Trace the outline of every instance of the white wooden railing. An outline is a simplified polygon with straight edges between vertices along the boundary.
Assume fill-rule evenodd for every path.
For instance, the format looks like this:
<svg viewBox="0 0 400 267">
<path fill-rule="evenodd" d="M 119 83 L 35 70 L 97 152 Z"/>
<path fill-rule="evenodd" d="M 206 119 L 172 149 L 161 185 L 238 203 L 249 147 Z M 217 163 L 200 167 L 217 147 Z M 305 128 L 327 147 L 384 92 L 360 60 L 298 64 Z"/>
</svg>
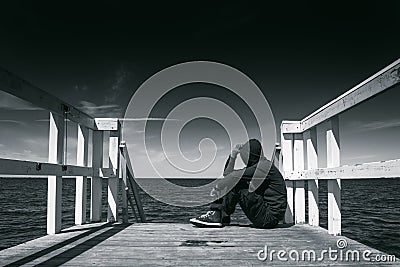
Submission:
<svg viewBox="0 0 400 267">
<path fill-rule="evenodd" d="M 94 118 L 52 95 L 30 84 L 6 70 L 0 69 L 0 89 L 46 110 L 50 112 L 49 149 L 49 162 L 24 161 L 0 158 L 0 175 L 48 176 L 47 234 L 55 234 L 61 231 L 61 215 L 62 177 L 76 176 L 75 224 L 82 224 L 86 222 L 86 193 L 87 179 L 91 179 L 90 214 L 90 222 L 101 221 L 102 193 L 102 178 L 108 178 L 108 204 L 107 221 L 112 222 L 118 220 L 118 182 L 123 181 L 122 205 L 123 221 L 127 221 L 128 198 L 126 194 L 129 190 L 133 191 L 142 221 L 146 221 L 134 184 L 128 184 L 129 175 L 133 175 L 126 146 L 120 142 L 121 126 L 117 118 Z M 288 206 L 285 218 L 286 223 L 305 223 L 305 182 L 308 182 L 309 224 L 319 226 L 318 180 L 328 179 L 328 232 L 335 235 L 341 234 L 341 179 L 353 179 L 391 177 L 400 177 L 400 160 L 372 163 L 350 166 L 340 166 L 339 114 L 400 83 L 400 60 L 398 60 L 300 121 L 283 121 L 281 125 L 281 142 L 280 165 L 286 180 L 288 196 Z M 64 146 L 64 129 L 66 119 L 78 124 L 77 165 L 68 165 L 63 162 L 63 157 L 66 150 Z M 329 123 L 326 132 L 327 168 L 318 168 L 317 127 L 322 122 Z M 109 167 L 103 167 L 103 147 L 108 144 L 109 148 L 108 159 Z M 88 155 L 89 137 L 91 135 L 92 153 Z M 88 166 L 88 156 L 92 156 L 92 166 Z M 104 143 L 104 136 L 110 136 Z"/>
<path fill-rule="evenodd" d="M 340 155 L 339 114 L 375 96 L 380 93 L 392 88 L 400 83 L 400 59 L 385 68 L 330 102 L 300 121 L 282 121 L 281 126 L 281 145 L 280 164 L 285 176 L 288 196 L 288 206 L 285 217 L 285 223 L 305 223 L 306 219 L 305 208 L 305 182 L 308 182 L 308 224 L 315 226 L 319 226 L 318 180 L 324 179 L 328 181 L 328 230 L 330 234 L 341 235 L 341 179 L 386 178 L 400 177 L 400 160 L 383 161 L 349 166 L 341 166 Z M 328 123 L 325 131 L 327 168 L 319 168 L 318 159 L 317 126 L 323 122 Z"/>
<path fill-rule="evenodd" d="M 102 178 L 108 178 L 107 201 L 108 205 L 107 222 L 113 222 L 118 220 L 118 197 L 119 181 L 127 182 L 122 178 L 123 172 L 120 170 L 126 170 L 130 165 L 125 156 L 121 157 L 120 144 L 120 132 L 121 126 L 117 118 L 94 118 L 52 95 L 32 85 L 6 70 L 0 69 L 0 89 L 10 94 L 49 111 L 50 124 L 49 135 L 49 162 L 34 162 L 0 158 L 0 175 L 23 175 L 31 177 L 40 176 L 48 176 L 47 232 L 49 234 L 54 234 L 61 231 L 62 183 L 62 178 L 74 176 L 76 180 L 75 223 L 79 225 L 86 222 L 86 206 L 88 177 L 91 181 L 90 212 L 90 221 L 95 222 L 101 221 L 102 205 Z M 65 141 L 65 127 L 67 119 L 77 124 L 77 165 L 66 165 L 64 158 L 66 152 Z M 103 147 L 109 145 L 106 167 L 103 167 Z M 126 207 L 126 191 L 122 190 L 123 207 Z M 88 154 L 89 141 L 92 143 L 92 154 Z M 88 156 L 92 156 L 92 166 L 88 166 Z M 127 221 L 127 208 L 124 217 L 124 221 Z M 120 166 L 120 159 L 123 159 L 124 166 Z M 104 136 L 109 136 L 108 140 L 104 140 Z M 123 188 L 128 188 L 127 184 L 123 184 Z"/>
</svg>

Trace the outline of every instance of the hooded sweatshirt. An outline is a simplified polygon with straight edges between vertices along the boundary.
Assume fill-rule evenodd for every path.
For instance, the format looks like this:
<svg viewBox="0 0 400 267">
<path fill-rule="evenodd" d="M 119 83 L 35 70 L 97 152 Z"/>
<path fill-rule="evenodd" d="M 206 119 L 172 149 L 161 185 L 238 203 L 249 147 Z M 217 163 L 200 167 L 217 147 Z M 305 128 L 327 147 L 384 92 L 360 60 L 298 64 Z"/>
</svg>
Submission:
<svg viewBox="0 0 400 267">
<path fill-rule="evenodd" d="M 255 193 L 263 197 L 264 201 L 266 201 L 271 213 L 279 219 L 282 219 L 285 213 L 287 205 L 287 196 L 285 183 L 281 173 L 272 162 L 264 157 L 262 153 L 262 148 L 260 143 L 257 139 L 252 139 L 243 146 L 249 145 L 250 149 L 249 155 L 244 151 L 241 150 L 241 157 L 247 163 L 245 168 L 237 170 L 234 170 L 235 159 L 228 158 L 225 167 L 223 181 L 238 181 L 238 186 L 241 187 L 246 186 L 249 191 L 253 191 L 256 187 Z M 221 187 L 222 189 L 224 183 L 220 183 Z"/>
</svg>

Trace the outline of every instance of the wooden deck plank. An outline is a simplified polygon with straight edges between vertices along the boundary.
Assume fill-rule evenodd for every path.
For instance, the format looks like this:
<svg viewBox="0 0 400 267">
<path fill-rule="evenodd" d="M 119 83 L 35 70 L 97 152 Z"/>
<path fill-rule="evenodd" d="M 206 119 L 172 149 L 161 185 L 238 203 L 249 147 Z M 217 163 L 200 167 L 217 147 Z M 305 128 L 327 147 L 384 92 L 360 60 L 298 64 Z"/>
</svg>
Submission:
<svg viewBox="0 0 400 267">
<path fill-rule="evenodd" d="M 215 265 L 217 260 L 217 266 L 239 266 L 286 265 L 295 263 L 306 266 L 315 265 L 314 261 L 285 262 L 276 260 L 263 262 L 257 259 L 257 252 L 266 245 L 272 249 L 278 250 L 283 249 L 288 251 L 296 249 L 298 251 L 313 249 L 317 251 L 331 247 L 337 250 L 336 241 L 340 238 L 344 238 L 348 243 L 348 248 L 361 250 L 370 249 L 374 254 L 380 252 L 348 238 L 328 235 L 327 231 L 319 227 L 313 227 L 306 225 L 283 226 L 273 229 L 256 229 L 245 225 L 220 228 L 196 228 L 189 224 L 150 223 L 134 224 L 102 224 L 90 224 L 69 228 L 54 236 L 45 236 L 5 250 L 0 251 L 0 266 L 15 266 L 19 265 L 30 266 L 36 265 L 49 266 L 59 265 L 72 266 L 86 266 L 90 265 L 107 266 L 201 266 Z M 335 264 L 347 265 L 351 263 L 359 266 L 360 262 L 337 262 L 328 259 L 317 264 Z M 374 264 L 366 261 L 362 264 Z"/>
</svg>

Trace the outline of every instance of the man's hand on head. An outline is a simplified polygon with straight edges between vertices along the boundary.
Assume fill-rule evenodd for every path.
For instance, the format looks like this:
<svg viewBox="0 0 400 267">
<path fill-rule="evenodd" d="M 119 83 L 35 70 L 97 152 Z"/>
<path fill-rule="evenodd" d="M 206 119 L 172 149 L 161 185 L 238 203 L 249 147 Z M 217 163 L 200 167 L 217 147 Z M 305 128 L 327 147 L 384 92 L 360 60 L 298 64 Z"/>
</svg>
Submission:
<svg viewBox="0 0 400 267">
<path fill-rule="evenodd" d="M 240 153 L 240 149 L 241 149 L 243 145 L 242 144 L 238 144 L 232 149 L 231 153 L 231 157 L 235 159 L 236 159 L 237 155 Z"/>
</svg>

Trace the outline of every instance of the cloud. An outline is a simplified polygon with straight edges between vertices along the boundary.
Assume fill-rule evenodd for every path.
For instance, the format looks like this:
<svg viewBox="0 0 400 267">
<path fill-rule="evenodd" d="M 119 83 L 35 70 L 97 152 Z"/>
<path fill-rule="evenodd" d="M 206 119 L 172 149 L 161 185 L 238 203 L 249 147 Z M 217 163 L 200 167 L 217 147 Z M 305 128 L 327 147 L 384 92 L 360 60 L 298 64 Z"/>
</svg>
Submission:
<svg viewBox="0 0 400 267">
<path fill-rule="evenodd" d="M 20 121 L 14 120 L 9 120 L 3 119 L 5 120 L 0 120 L 0 123 L 16 124 L 19 125 L 24 126 L 25 124 L 25 123 Z"/>
<path fill-rule="evenodd" d="M 86 100 L 80 102 L 78 108 L 84 112 L 94 117 L 121 117 L 123 114 L 123 110 L 117 101 L 122 92 L 126 90 L 127 85 L 127 81 L 131 73 L 123 66 L 116 71 L 110 87 L 105 91 L 105 95 L 101 104 L 97 104 L 90 101 L 84 101 Z M 86 85 L 80 86 L 75 84 L 74 89 L 76 91 L 89 91 L 90 88 Z"/>
<path fill-rule="evenodd" d="M 2 158 L 6 158 L 18 160 L 27 160 L 41 162 L 47 162 L 48 158 L 47 157 L 34 152 L 32 150 L 28 149 L 23 149 L 22 152 L 16 151 L 12 150 L 1 150 L 0 153 L 0 157 Z"/>
<path fill-rule="evenodd" d="M 5 147 L 3 146 L 5 145 L 0 143 L 0 147 Z"/>
<path fill-rule="evenodd" d="M 35 106 L 27 102 L 9 94 L 5 92 L 1 91 L 0 92 L 0 109 L 13 110 L 24 110 L 33 111 L 42 110 L 44 109 Z"/>
<path fill-rule="evenodd" d="M 389 120 L 375 121 L 367 122 L 357 121 L 350 123 L 353 129 L 354 129 L 358 131 L 372 131 L 386 129 L 395 128 L 400 127 L 400 119 L 391 119 Z"/>
<path fill-rule="evenodd" d="M 92 116 L 97 117 L 119 117 L 122 113 L 122 109 L 119 105 L 113 104 L 109 104 L 97 105 L 94 103 L 87 101 L 81 101 L 79 104 L 78 108 L 84 112 Z"/>
<path fill-rule="evenodd" d="M 115 79 L 109 90 L 107 90 L 107 94 L 105 97 L 105 103 L 115 103 L 117 99 L 120 94 L 120 92 L 124 90 L 124 84 L 125 86 L 127 80 L 130 75 L 130 71 L 126 70 L 124 66 L 123 66 L 115 72 Z"/>
<path fill-rule="evenodd" d="M 344 157 L 348 160 L 362 160 L 366 159 L 375 158 L 378 156 L 374 154 L 369 154 L 367 155 L 360 155 L 354 156 Z"/>
<path fill-rule="evenodd" d="M 88 91 L 89 89 L 90 88 L 86 85 L 81 86 L 79 85 L 75 85 L 74 88 L 75 91 L 80 92 Z"/>
</svg>

